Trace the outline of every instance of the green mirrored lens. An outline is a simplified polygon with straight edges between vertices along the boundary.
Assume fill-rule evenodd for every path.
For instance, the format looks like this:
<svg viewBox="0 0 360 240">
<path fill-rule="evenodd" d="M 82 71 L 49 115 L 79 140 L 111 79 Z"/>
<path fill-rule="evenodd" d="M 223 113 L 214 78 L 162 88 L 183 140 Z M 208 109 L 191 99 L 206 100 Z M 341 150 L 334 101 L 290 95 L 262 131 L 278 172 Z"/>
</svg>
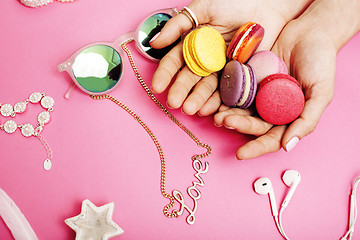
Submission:
<svg viewBox="0 0 360 240">
<path fill-rule="evenodd" d="M 73 73 L 77 81 L 82 87 L 88 91 L 95 93 L 103 92 L 108 90 L 114 87 L 119 80 L 121 75 L 122 69 L 122 63 L 121 58 L 119 54 L 116 50 L 109 46 L 105 45 L 94 45 L 82 51 L 75 59 L 72 66 Z"/>
<path fill-rule="evenodd" d="M 180 40 L 180 38 L 175 42 L 169 46 L 162 49 L 155 49 L 150 46 L 150 40 L 158 33 L 159 33 L 165 24 L 172 16 L 168 14 L 163 13 L 159 13 L 154 15 L 153 15 L 147 19 L 141 27 L 140 31 L 139 32 L 139 42 L 142 49 L 149 55 L 154 58 L 159 59 L 160 59 L 168 53 Z"/>
</svg>

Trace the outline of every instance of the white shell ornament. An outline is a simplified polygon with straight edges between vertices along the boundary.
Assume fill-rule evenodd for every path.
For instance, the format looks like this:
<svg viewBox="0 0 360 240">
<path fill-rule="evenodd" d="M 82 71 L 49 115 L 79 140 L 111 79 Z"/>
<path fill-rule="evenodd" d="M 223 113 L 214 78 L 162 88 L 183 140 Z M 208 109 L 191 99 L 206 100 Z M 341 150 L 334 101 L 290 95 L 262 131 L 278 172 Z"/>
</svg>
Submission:
<svg viewBox="0 0 360 240">
<path fill-rule="evenodd" d="M 4 127 L 3 125 L 4 129 L 5 132 L 10 134 L 11 133 L 15 132 L 18 126 L 17 126 L 16 122 L 12 120 L 7 120 L 9 121 L 5 122 Z"/>
<path fill-rule="evenodd" d="M 12 112 L 13 114 L 13 109 L 12 105 L 8 104 L 5 104 L 1 106 L 0 112 L 2 116 L 6 117 L 11 116 Z"/>
<path fill-rule="evenodd" d="M 28 7 L 34 8 L 43 6 L 48 5 L 48 4 L 53 2 L 55 0 L 20 0 L 20 2 L 24 5 Z M 72 2 L 75 0 L 58 0 L 56 1 L 63 3 Z"/>
<path fill-rule="evenodd" d="M 22 136 L 29 137 L 31 136 L 34 135 L 35 131 L 33 126 L 32 125 L 27 123 L 28 124 L 24 124 L 21 128 L 21 133 L 24 135 Z"/>
<path fill-rule="evenodd" d="M 27 104 L 26 102 L 19 102 L 17 103 L 16 103 L 14 107 L 14 111 L 17 113 L 21 113 L 25 112 Z"/>
<path fill-rule="evenodd" d="M 50 113 L 46 111 L 41 112 L 38 116 L 38 122 L 43 125 L 49 122 L 50 120 Z"/>
<path fill-rule="evenodd" d="M 21 3 L 26 6 L 34 8 L 44 6 L 48 4 L 53 2 L 55 0 L 20 0 Z"/>
<path fill-rule="evenodd" d="M 44 169 L 48 171 L 51 169 L 52 165 L 52 163 L 50 159 L 46 159 L 44 162 Z"/>
<path fill-rule="evenodd" d="M 43 96 L 42 94 L 38 92 L 35 92 L 31 94 L 29 98 L 29 101 L 32 103 L 38 103 L 41 99 Z"/>
<path fill-rule="evenodd" d="M 42 107 L 46 108 L 47 109 L 52 108 L 54 104 L 54 100 L 53 98 L 48 96 L 44 96 L 41 100 L 41 103 Z"/>
</svg>

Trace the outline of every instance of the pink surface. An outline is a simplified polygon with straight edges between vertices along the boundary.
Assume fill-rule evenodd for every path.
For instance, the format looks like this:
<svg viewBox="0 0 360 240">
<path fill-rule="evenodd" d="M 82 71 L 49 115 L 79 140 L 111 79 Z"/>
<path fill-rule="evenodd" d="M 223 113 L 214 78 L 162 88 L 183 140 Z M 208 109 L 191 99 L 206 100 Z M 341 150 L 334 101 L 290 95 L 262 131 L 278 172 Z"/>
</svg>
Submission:
<svg viewBox="0 0 360 240">
<path fill-rule="evenodd" d="M 81 46 L 94 41 L 111 41 L 121 34 L 135 29 L 142 17 L 155 10 L 176 5 L 182 7 L 189 2 L 157 0 L 152 1 L 80 0 L 70 4 L 53 3 L 48 6 L 37 9 L 26 8 L 17 1 L 0 1 L 1 57 L 0 103 L 14 103 L 27 98 L 33 91 L 42 91 L 56 100 L 50 123 L 45 127 L 43 134 L 53 151 L 53 169 L 49 172 L 43 171 L 42 162 L 46 156 L 42 146 L 36 138 L 24 138 L 19 131 L 11 135 L 0 131 L 0 186 L 17 204 L 30 222 L 40 239 L 75 239 L 75 232 L 64 224 L 64 219 L 80 214 L 82 200 L 88 199 L 98 206 L 111 202 L 115 203 L 114 221 L 126 232 L 116 239 L 281 239 L 272 218 L 268 198 L 255 194 L 251 185 L 259 177 L 266 176 L 272 180 L 276 197 L 279 205 L 288 188 L 281 181 L 282 173 L 288 169 L 298 170 L 302 176 L 302 180 L 283 216 L 283 226 L 290 239 L 339 239 L 345 232 L 347 227 L 349 194 L 353 180 L 360 175 L 360 164 L 358 135 L 360 131 L 358 106 L 360 85 L 359 76 L 360 34 L 353 38 L 338 54 L 335 97 L 325 112 L 315 132 L 305 138 L 289 153 L 282 151 L 239 163 L 235 158 L 235 149 L 251 138 L 223 128 L 216 128 L 211 117 L 205 118 L 185 116 L 178 110 L 172 110 L 173 114 L 187 126 L 204 142 L 212 146 L 214 152 L 208 160 L 210 164 L 209 173 L 202 175 L 206 187 L 199 187 L 203 195 L 199 201 L 195 224 L 190 226 L 185 221 L 185 215 L 175 219 L 168 219 L 162 215 L 162 208 L 168 201 L 161 196 L 159 188 L 160 164 L 157 151 L 147 134 L 130 115 L 109 101 L 94 101 L 76 88 L 70 101 L 62 98 L 70 83 L 70 77 L 64 73 L 58 73 L 55 67 Z M 125 75 L 120 85 L 112 94 L 130 107 L 141 116 L 157 136 L 164 150 L 167 161 L 167 191 L 175 189 L 185 192 L 194 180 L 190 157 L 199 151 L 195 144 L 156 107 L 141 88 L 126 59 Z M 131 45 L 135 60 L 144 79 L 149 83 L 157 64 L 148 61 L 135 51 L 135 46 Z M 34 122 L 41 107 L 33 105 L 17 120 Z M 0 221 L 0 239 L 12 239 L 9 230 Z M 355 225 L 354 239 L 360 238 L 360 220 Z M 158 97 L 165 103 L 165 94 Z"/>
</svg>

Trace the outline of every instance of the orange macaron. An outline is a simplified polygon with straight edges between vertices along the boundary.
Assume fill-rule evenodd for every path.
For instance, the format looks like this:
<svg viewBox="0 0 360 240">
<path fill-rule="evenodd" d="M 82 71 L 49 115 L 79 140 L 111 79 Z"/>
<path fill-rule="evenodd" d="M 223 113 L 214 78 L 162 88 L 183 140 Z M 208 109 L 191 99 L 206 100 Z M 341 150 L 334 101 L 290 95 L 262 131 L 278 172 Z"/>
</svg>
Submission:
<svg viewBox="0 0 360 240">
<path fill-rule="evenodd" d="M 233 37 L 228 47 L 226 55 L 229 60 L 236 60 L 241 63 L 245 63 L 253 54 L 260 44 L 263 38 L 265 32 L 263 27 L 259 24 L 252 22 L 248 22 L 239 28 Z"/>
</svg>

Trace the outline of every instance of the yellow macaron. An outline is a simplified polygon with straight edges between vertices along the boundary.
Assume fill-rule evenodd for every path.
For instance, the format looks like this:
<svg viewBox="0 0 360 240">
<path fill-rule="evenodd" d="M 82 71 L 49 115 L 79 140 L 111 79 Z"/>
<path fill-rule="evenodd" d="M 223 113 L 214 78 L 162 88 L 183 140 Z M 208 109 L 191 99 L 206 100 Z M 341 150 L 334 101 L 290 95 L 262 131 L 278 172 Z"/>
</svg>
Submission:
<svg viewBox="0 0 360 240">
<path fill-rule="evenodd" d="M 186 36 L 184 40 L 183 47 L 183 51 L 184 59 L 187 65 L 191 71 L 197 75 L 202 76 L 207 76 L 214 72 L 221 70 L 225 66 L 226 60 L 226 46 L 225 42 L 223 38 L 219 32 L 213 28 L 209 27 L 203 27 L 193 31 Z"/>
<path fill-rule="evenodd" d="M 194 31 L 193 31 L 186 36 L 183 43 L 183 53 L 184 59 L 188 67 L 191 71 L 197 75 L 202 76 L 207 76 L 211 74 L 211 72 L 206 71 L 201 68 L 201 67 L 197 65 L 193 52 L 193 51 L 190 50 L 193 49 L 189 46 L 191 46 L 190 42 L 191 42 Z"/>
</svg>

